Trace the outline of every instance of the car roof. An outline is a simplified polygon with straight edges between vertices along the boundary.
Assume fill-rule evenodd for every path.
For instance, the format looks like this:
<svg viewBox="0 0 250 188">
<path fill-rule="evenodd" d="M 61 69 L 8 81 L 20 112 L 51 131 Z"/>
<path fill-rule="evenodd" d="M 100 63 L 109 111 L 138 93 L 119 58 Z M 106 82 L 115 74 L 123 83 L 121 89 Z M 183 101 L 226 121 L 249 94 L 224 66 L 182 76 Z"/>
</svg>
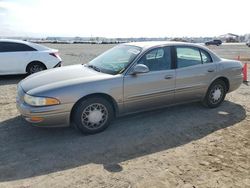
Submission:
<svg viewBox="0 0 250 188">
<path fill-rule="evenodd" d="M 145 50 L 153 47 L 162 46 L 172 46 L 179 45 L 188 46 L 199 47 L 203 48 L 205 47 L 197 44 L 185 42 L 168 41 L 148 41 L 146 42 L 135 42 L 125 43 L 125 45 L 131 45 L 140 47 L 144 49 Z"/>
<path fill-rule="evenodd" d="M 0 42 L 9 42 L 18 43 L 29 44 L 29 42 L 21 40 L 15 39 L 0 39 Z"/>
</svg>

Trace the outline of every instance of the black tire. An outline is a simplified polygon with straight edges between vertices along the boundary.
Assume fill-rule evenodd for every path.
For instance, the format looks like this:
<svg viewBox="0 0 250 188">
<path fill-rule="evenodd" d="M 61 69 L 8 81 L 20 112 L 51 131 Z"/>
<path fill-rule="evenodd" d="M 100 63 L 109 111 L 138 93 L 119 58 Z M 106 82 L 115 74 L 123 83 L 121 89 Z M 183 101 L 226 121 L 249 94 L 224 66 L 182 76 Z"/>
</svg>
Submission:
<svg viewBox="0 0 250 188">
<path fill-rule="evenodd" d="M 90 97 L 92 98 L 87 98 L 79 102 L 73 111 L 72 118 L 74 127 L 81 131 L 82 133 L 89 134 L 93 134 L 101 132 L 107 128 L 110 124 L 114 117 L 114 111 L 110 102 L 103 98 L 99 97 Z M 101 119 L 100 118 L 99 120 L 100 116 L 102 116 Z"/>
<path fill-rule="evenodd" d="M 208 89 L 208 90 L 205 97 L 203 101 L 203 104 L 207 107 L 211 108 L 215 108 L 219 106 L 224 100 L 226 95 L 227 89 L 225 82 L 221 80 L 217 80 L 213 82 Z M 216 92 L 218 93 L 215 93 Z"/>
<path fill-rule="evenodd" d="M 37 73 L 35 72 L 39 72 L 45 70 L 46 70 L 46 66 L 42 63 L 38 62 L 34 62 L 30 63 L 27 67 L 26 70 L 29 75 L 32 74 Z"/>
</svg>

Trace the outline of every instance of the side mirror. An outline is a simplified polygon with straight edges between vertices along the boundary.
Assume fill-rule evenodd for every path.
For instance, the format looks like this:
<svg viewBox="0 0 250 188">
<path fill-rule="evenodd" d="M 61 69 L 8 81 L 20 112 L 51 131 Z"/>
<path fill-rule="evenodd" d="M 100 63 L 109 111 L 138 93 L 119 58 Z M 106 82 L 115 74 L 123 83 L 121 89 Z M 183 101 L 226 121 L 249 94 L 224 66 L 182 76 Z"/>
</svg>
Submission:
<svg viewBox="0 0 250 188">
<path fill-rule="evenodd" d="M 134 75 L 138 74 L 145 73 L 149 72 L 149 69 L 146 65 L 142 64 L 138 64 L 134 66 L 130 74 Z"/>
</svg>

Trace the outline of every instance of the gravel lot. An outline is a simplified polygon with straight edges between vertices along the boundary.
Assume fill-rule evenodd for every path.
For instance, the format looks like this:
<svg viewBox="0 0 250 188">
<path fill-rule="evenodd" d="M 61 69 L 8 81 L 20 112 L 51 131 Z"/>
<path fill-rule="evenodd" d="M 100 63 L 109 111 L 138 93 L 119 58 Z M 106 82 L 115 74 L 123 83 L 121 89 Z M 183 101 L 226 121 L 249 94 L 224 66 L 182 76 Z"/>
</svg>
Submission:
<svg viewBox="0 0 250 188">
<path fill-rule="evenodd" d="M 62 128 L 46 129 L 29 126 L 25 121 L 20 118 L 15 106 L 16 84 L 25 76 L 5 76 L 0 78 L 0 187 L 108 187 L 158 187 L 186 187 L 250 187 L 250 87 L 243 84 L 238 90 L 227 95 L 226 100 L 218 109 L 206 109 L 198 103 L 187 104 L 150 112 L 142 113 L 117 119 L 105 132 L 91 136 L 82 135 L 71 128 Z M 59 49 L 64 65 L 87 62 L 113 45 L 69 45 L 45 44 L 51 47 Z M 250 57 L 250 49 L 243 45 L 224 45 L 219 47 L 210 47 L 224 58 Z"/>
</svg>

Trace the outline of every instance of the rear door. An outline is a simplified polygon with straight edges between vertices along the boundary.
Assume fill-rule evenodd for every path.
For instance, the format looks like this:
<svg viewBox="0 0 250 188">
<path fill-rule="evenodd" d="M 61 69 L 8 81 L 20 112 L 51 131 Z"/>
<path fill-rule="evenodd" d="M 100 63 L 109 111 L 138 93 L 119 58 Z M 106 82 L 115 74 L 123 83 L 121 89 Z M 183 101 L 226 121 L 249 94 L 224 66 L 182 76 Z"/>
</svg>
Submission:
<svg viewBox="0 0 250 188">
<path fill-rule="evenodd" d="M 25 71 L 27 64 L 31 61 L 32 57 L 33 54 L 36 50 L 31 47 L 24 44 L 12 42 L 0 42 L 0 74 L 10 74 L 21 73 L 25 73 Z"/>
<path fill-rule="evenodd" d="M 152 108 L 156 108 L 162 106 L 167 105 L 172 103 L 174 98 L 175 78 L 175 71 L 172 67 L 171 47 L 162 47 L 151 50 L 141 57 L 137 64 L 143 64 L 148 67 L 150 71 L 148 73 L 144 73 L 135 75 L 126 74 L 124 78 L 124 105 L 125 113 L 127 113 L 144 110 Z"/>
<path fill-rule="evenodd" d="M 191 100 L 199 100 L 203 98 L 206 92 L 209 85 L 213 79 L 216 75 L 216 66 L 213 62 L 211 57 L 209 53 L 204 50 L 195 47 L 185 46 L 176 46 L 175 49 L 176 55 L 175 60 L 176 58 L 176 82 L 175 99 L 177 103 L 186 101 Z"/>
</svg>

